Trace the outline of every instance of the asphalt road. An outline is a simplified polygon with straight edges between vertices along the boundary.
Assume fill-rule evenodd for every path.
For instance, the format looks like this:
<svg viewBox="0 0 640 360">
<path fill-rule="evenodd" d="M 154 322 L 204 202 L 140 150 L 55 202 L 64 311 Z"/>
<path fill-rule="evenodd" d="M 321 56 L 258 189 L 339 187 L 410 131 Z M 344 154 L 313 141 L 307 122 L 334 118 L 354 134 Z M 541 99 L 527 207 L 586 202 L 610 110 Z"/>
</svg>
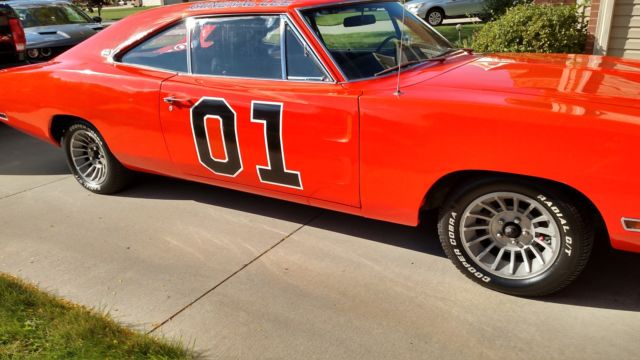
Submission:
<svg viewBox="0 0 640 360">
<path fill-rule="evenodd" d="M 138 329 L 180 339 L 195 346 L 205 357 L 217 359 L 475 359 L 637 359 L 640 351 L 640 256 L 601 249 L 576 283 L 556 296 L 533 300 L 512 297 L 485 290 L 465 279 L 443 255 L 430 224 L 418 229 L 375 221 L 208 186 L 153 176 L 144 176 L 136 185 L 117 196 L 96 196 L 80 188 L 67 171 L 61 151 L 32 139 L 0 124 L 0 270 L 36 283 L 44 289 L 78 303 L 109 311 L 117 320 Z"/>
</svg>

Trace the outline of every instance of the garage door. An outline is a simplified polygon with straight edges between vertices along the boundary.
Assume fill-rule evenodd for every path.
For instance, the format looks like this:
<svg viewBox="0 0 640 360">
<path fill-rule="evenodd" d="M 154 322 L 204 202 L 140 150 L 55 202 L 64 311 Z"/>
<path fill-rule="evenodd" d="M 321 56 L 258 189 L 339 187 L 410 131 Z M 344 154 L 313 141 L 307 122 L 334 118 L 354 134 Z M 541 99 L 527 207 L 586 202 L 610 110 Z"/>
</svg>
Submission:
<svg viewBox="0 0 640 360">
<path fill-rule="evenodd" d="M 640 0 L 616 0 L 615 2 L 610 35 L 608 49 L 608 55 L 640 59 Z"/>
</svg>

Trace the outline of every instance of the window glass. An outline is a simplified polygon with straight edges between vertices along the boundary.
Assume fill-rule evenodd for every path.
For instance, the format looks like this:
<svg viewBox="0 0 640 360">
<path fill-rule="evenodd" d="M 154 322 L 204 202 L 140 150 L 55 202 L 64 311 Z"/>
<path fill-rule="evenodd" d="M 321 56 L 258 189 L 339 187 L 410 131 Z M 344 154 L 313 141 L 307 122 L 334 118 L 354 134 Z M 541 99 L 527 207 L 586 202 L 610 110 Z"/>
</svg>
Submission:
<svg viewBox="0 0 640 360">
<path fill-rule="evenodd" d="M 313 9 L 303 12 L 305 19 L 345 74 L 350 79 L 366 78 L 387 73 L 399 65 L 416 63 L 445 53 L 452 47 L 449 43 L 412 14 L 403 10 L 402 4 L 390 2 L 381 3 L 345 4 Z"/>
<path fill-rule="evenodd" d="M 88 16 L 75 6 L 67 4 L 38 4 L 34 5 L 28 4 L 18 4 L 14 6 L 24 28 L 40 26 L 62 25 L 71 24 L 89 23 L 93 21 Z"/>
<path fill-rule="evenodd" d="M 138 45 L 126 53 L 120 60 L 123 63 L 140 65 L 180 72 L 187 72 L 186 33 L 186 27 L 184 21 L 163 31 Z"/>
<path fill-rule="evenodd" d="M 280 16 L 252 16 L 250 17 L 229 17 L 198 20 L 192 34 L 191 52 L 192 70 L 194 74 L 231 76 L 270 79 L 282 79 L 281 51 L 279 34 L 280 28 Z"/>
<path fill-rule="evenodd" d="M 302 44 L 291 28 L 287 24 L 286 31 L 286 47 L 287 69 L 287 76 L 289 79 L 320 80 L 324 80 L 325 75 L 308 49 Z"/>
</svg>

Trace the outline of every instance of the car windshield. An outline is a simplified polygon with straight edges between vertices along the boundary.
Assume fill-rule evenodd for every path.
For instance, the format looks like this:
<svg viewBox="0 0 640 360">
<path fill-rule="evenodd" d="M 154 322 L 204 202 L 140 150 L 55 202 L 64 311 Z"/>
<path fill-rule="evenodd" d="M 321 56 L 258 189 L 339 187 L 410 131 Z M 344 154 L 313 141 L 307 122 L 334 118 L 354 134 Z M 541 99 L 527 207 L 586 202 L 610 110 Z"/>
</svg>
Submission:
<svg viewBox="0 0 640 360">
<path fill-rule="evenodd" d="M 26 28 L 31 27 L 44 26 L 88 23 L 92 22 L 91 18 L 73 5 L 65 4 L 29 5 L 22 5 L 16 6 L 15 9 L 18 14 L 22 24 Z"/>
<path fill-rule="evenodd" d="M 440 35 L 411 13 L 405 10 L 401 4 L 394 2 L 374 2 L 366 3 L 347 4 L 309 9 L 302 12 L 305 19 L 318 38 L 323 43 L 345 75 L 350 80 L 366 78 L 389 73 L 401 67 L 420 63 L 450 52 L 452 45 Z"/>
</svg>

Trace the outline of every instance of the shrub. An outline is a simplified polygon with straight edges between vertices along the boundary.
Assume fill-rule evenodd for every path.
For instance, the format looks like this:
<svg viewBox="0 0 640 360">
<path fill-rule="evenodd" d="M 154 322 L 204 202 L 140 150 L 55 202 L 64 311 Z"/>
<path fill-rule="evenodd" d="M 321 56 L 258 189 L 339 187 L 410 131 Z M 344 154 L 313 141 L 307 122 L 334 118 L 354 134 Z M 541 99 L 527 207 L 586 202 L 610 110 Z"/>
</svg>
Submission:
<svg viewBox="0 0 640 360">
<path fill-rule="evenodd" d="M 486 0 L 483 9 L 483 13 L 480 17 L 484 20 L 495 20 L 505 14 L 508 9 L 517 5 L 524 4 L 531 4 L 534 0 Z"/>
<path fill-rule="evenodd" d="M 551 53 L 583 53 L 587 34 L 587 25 L 584 19 L 578 12 L 576 6 L 556 5 L 540 5 L 524 4 L 512 8 L 496 21 L 488 23 L 475 35 L 473 46 L 479 52 L 528 52 Z"/>
</svg>

